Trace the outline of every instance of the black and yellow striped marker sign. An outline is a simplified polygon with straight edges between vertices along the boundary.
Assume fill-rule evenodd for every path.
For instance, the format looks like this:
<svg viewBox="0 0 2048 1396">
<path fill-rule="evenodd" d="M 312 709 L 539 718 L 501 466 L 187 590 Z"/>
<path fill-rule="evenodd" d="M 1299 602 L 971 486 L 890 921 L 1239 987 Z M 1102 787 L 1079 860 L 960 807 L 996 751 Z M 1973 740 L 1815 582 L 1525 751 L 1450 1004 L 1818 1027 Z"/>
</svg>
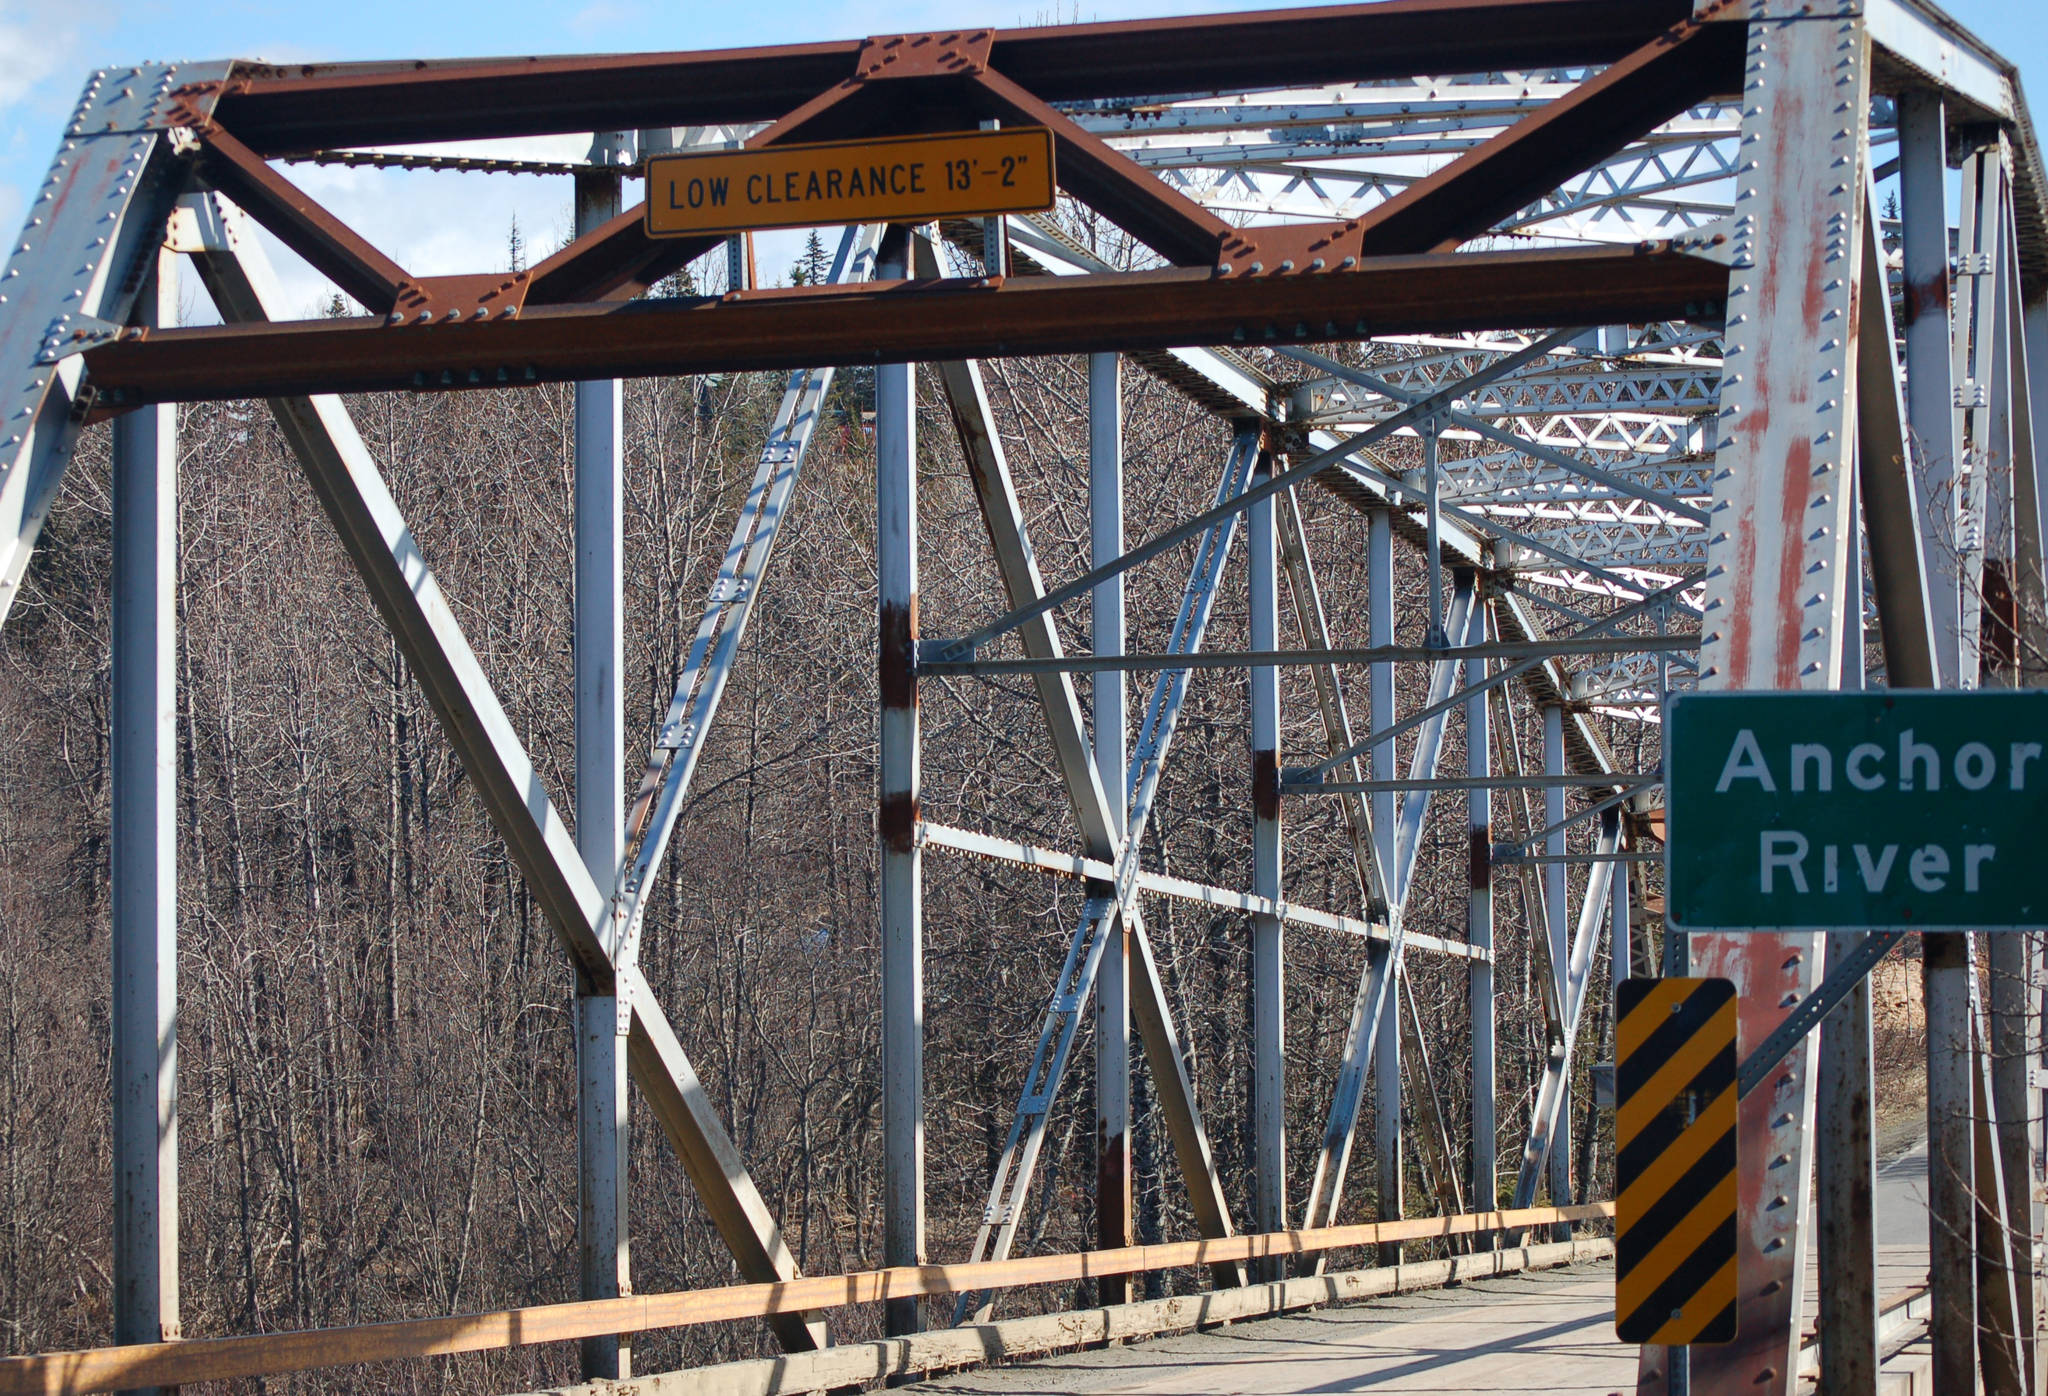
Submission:
<svg viewBox="0 0 2048 1396">
<path fill-rule="evenodd" d="M 1624 1342 L 1673 1345 L 1730 1343 L 1737 1335 L 1737 1096 L 1736 997 L 1732 982 L 1715 978 L 1628 979 L 1617 989 L 1616 1130 L 1616 1332 Z"/>
</svg>

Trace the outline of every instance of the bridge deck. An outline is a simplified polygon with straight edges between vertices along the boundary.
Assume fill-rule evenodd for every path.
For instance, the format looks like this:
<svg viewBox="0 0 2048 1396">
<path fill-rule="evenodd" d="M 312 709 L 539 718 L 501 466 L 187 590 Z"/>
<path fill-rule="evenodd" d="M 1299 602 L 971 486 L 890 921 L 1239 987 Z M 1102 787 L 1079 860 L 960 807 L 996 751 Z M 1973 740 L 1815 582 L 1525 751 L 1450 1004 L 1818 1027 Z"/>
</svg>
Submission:
<svg viewBox="0 0 2048 1396">
<path fill-rule="evenodd" d="M 1392 1296 L 1366 1305 L 1320 1310 L 1124 1347 L 1073 1354 L 1022 1367 L 968 1374 L 922 1383 L 918 1390 L 935 1393 L 1001 1393 L 1005 1396 L 1130 1392 L 1199 1396 L 1233 1393 L 1408 1392 L 1609 1392 L 1634 1388 L 1637 1349 L 1613 1337 L 1613 1268 L 1604 1262 L 1476 1281 L 1453 1288 Z"/>
<path fill-rule="evenodd" d="M 1348 1307 L 1326 1309 L 1039 1361 L 1031 1365 L 961 1374 L 920 1384 L 920 1392 L 991 1396 L 1086 1396 L 1090 1393 L 1133 1392 L 1167 1396 L 1223 1396 L 1227 1393 L 1444 1392 L 1519 1392 L 1602 1393 L 1634 1391 L 1638 1349 L 1613 1337 L 1613 1267 L 1605 1262 L 1472 1281 L 1450 1289 L 1412 1292 Z M 1925 1141 L 1879 1169 L 1877 1202 L 1880 1296 L 1925 1283 L 1926 1269 Z M 1811 1327 L 1817 1274 L 1809 1263 L 1807 1321 Z"/>
</svg>

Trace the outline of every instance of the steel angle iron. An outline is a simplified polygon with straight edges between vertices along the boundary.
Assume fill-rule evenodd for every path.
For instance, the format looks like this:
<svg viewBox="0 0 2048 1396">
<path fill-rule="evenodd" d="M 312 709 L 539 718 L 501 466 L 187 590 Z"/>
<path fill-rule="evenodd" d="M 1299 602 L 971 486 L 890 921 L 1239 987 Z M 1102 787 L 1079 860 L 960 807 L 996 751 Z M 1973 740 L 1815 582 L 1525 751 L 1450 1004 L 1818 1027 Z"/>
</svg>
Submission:
<svg viewBox="0 0 2048 1396">
<path fill-rule="evenodd" d="M 1737 1104 L 1736 991 L 1727 978 L 1628 979 L 1617 988 L 1616 1133 L 1616 1333 L 1624 1342 L 1678 1346 L 1732 1342 L 1737 1334 Z"/>
</svg>

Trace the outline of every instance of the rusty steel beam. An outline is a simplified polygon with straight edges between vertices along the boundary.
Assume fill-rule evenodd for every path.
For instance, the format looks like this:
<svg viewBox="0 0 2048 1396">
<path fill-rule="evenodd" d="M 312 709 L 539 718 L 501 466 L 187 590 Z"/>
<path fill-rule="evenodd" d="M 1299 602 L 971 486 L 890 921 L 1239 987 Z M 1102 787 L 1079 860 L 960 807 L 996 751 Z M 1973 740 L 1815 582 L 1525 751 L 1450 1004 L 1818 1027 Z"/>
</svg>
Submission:
<svg viewBox="0 0 2048 1396">
<path fill-rule="evenodd" d="M 1142 96 L 1239 86 L 1286 86 L 1438 73 L 1611 63 L 1691 14 L 1690 0 L 1390 0 L 1379 3 L 1247 14 L 1018 29 L 994 33 L 989 66 L 1049 101 Z M 809 96 L 854 74 L 861 44 L 840 42 L 706 52 L 362 65 L 238 66 L 236 82 L 220 95 L 220 117 L 259 153 L 273 155 L 331 147 L 508 137 L 608 129 L 773 121 Z"/>
<path fill-rule="evenodd" d="M 828 79 L 823 54 L 812 80 L 818 83 L 745 144 L 756 149 L 794 140 L 868 136 L 969 126 L 986 117 L 1049 127 L 1058 139 L 1063 187 L 1175 263 L 1243 271 L 1353 263 L 1359 222 L 1239 230 L 1140 168 L 1008 75 L 990 67 L 994 30 L 932 36 L 921 62 L 898 40 L 869 40 L 852 48 L 852 68 Z M 1733 27 L 1685 23 L 1658 35 L 1567 99 L 1546 108 L 1376 211 L 1366 221 L 1379 229 L 1368 249 L 1385 254 L 1417 252 L 1471 235 L 1714 90 L 1733 87 L 1740 61 Z M 220 172 L 221 185 L 323 272 L 373 310 L 390 311 L 404 273 L 267 166 L 261 155 L 217 124 L 204 128 L 203 158 Z M 524 298 L 534 304 L 638 296 L 715 245 L 717 240 L 651 238 L 643 227 L 644 206 L 626 211 L 545 260 L 531 271 Z M 485 76 L 463 79 L 450 69 L 428 70 L 388 90 L 400 107 L 416 85 L 452 84 L 463 90 L 510 79 L 500 65 L 479 65 Z M 302 86 L 399 82 L 384 74 L 284 80 Z M 1483 9 L 1469 0 L 1422 0 L 1444 11 Z M 700 55 L 681 60 L 690 79 L 704 78 Z M 1240 40 L 1273 26 L 1224 25 Z M 618 59 L 593 60 L 614 77 Z M 843 64 L 846 46 L 825 46 Z M 1153 26 L 1135 25 L 1118 30 L 1147 34 Z M 918 79 L 910 91 L 898 79 Z"/>
<path fill-rule="evenodd" d="M 300 393 L 513 386 L 552 381 L 1171 347 L 1230 342 L 1307 342 L 1380 334 L 1511 326 L 1523 328 L 1683 319 L 1718 320 L 1727 290 L 1726 269 L 1703 258 L 1594 247 L 1373 259 L 1355 271 L 1220 279 L 1203 270 L 1169 269 L 1058 279 L 889 281 L 856 287 L 755 291 L 724 297 L 536 308 L 523 314 L 427 327 L 387 327 L 382 317 L 137 332 L 87 353 L 88 370 L 104 407 L 120 408 L 167 400 L 215 400 Z"/>
<path fill-rule="evenodd" d="M 1632 140 L 1713 95 L 1739 88 L 1745 32 L 1739 24 L 1687 22 L 1659 35 L 1558 100 L 1549 103 L 1363 215 L 1363 252 L 1367 255 L 1449 250 L 1524 208 L 1574 174 L 1622 149 Z"/>
<path fill-rule="evenodd" d="M 984 72 L 978 76 L 979 97 L 987 103 L 986 114 L 1008 123 L 1045 126 L 1056 141 L 1060 187 L 1178 265 L 1214 267 L 1220 275 L 1352 268 L 1357 262 L 1359 219 L 1246 227 L 1234 226 L 1158 178 L 1104 140 L 1078 126 L 1050 104 L 998 73 Z M 1421 247 L 1389 247 L 1388 252 L 1429 250 Z"/>
<path fill-rule="evenodd" d="M 986 73 L 978 82 L 991 107 L 990 114 L 1010 123 L 1049 127 L 1055 140 L 1060 186 L 1172 261 L 1184 265 L 1214 265 L 1223 242 L 1234 230 L 1231 225 L 1068 118 L 1026 89 L 997 73 Z"/>
<path fill-rule="evenodd" d="M 210 122 L 201 128 L 198 164 L 206 184 L 223 193 L 348 295 L 376 314 L 391 311 L 410 275 L 400 266 L 279 173 L 230 132 Z"/>
</svg>

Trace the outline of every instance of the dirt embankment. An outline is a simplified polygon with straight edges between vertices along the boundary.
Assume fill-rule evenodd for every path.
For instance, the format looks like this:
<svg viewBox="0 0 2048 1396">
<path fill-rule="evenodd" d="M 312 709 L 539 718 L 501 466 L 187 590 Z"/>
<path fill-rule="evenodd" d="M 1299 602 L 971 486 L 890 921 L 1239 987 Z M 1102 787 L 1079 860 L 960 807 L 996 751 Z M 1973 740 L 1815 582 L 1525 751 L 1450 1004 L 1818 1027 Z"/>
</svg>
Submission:
<svg viewBox="0 0 2048 1396">
<path fill-rule="evenodd" d="M 1905 1152 L 1924 1135 L 1926 1118 L 1926 1026 L 1918 956 L 1908 959 L 1895 952 L 1876 967 L 1871 976 L 1873 1019 L 1876 1146 L 1881 1162 Z"/>
</svg>

